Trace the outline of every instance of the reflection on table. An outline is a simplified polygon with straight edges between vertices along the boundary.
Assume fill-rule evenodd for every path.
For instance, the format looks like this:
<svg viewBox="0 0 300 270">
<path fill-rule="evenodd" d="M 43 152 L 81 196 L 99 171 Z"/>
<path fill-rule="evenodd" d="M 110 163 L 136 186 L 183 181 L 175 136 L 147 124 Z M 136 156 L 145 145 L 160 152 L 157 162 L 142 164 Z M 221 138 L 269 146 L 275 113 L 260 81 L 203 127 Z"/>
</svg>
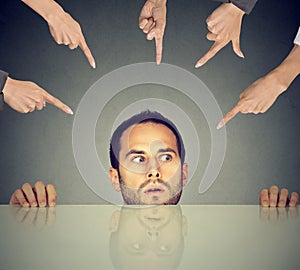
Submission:
<svg viewBox="0 0 300 270">
<path fill-rule="evenodd" d="M 188 206 L 160 206 L 141 208 L 134 208 L 111 206 L 58 206 L 54 208 L 23 208 L 7 206 L 0 206 L 0 227 L 1 231 L 0 254 L 0 269 L 134 269 L 257 269 L 276 269 L 297 268 L 300 264 L 298 253 L 300 246 L 300 223 L 298 208 L 262 208 L 258 206 Z"/>
</svg>

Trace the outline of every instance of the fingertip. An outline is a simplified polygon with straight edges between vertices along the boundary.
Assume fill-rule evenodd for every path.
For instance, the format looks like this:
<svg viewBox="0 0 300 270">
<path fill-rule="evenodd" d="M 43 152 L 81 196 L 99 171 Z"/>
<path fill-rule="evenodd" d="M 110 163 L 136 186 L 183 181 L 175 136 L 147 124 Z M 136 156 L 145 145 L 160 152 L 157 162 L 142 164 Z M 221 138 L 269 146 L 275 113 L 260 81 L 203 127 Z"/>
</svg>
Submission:
<svg viewBox="0 0 300 270">
<path fill-rule="evenodd" d="M 56 206 L 56 202 L 54 201 L 52 201 L 52 203 L 51 201 L 49 206 L 51 207 L 55 207 Z"/>
<path fill-rule="evenodd" d="M 159 65 L 161 64 L 162 57 L 160 56 L 162 55 L 160 55 L 156 57 L 156 64 Z"/>
<path fill-rule="evenodd" d="M 225 120 L 223 119 L 218 123 L 217 128 L 217 130 L 221 129 L 225 124 Z"/>
<path fill-rule="evenodd" d="M 238 56 L 244 59 L 245 57 L 242 51 L 239 51 Z"/>
<path fill-rule="evenodd" d="M 195 64 L 195 68 L 198 68 L 204 65 L 204 62 L 201 60 L 200 60 Z"/>
<path fill-rule="evenodd" d="M 141 20 L 139 24 L 139 28 L 142 29 L 145 27 L 148 22 L 148 20 L 144 18 L 144 19 Z"/>
<path fill-rule="evenodd" d="M 66 107 L 64 110 L 67 114 L 72 115 L 74 114 L 72 110 L 70 109 L 72 108 Z"/>
<path fill-rule="evenodd" d="M 269 207 L 269 202 L 265 200 L 261 202 L 261 206 L 265 208 L 265 207 Z"/>
</svg>

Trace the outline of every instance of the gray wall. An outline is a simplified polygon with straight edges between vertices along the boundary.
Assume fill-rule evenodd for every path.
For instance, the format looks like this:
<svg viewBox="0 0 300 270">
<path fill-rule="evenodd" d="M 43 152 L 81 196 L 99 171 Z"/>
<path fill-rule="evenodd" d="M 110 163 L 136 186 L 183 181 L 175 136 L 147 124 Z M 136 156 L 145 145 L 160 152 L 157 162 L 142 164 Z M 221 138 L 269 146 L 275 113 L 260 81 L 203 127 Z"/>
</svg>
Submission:
<svg viewBox="0 0 300 270">
<path fill-rule="evenodd" d="M 104 0 L 98 1 L 66 0 L 58 2 L 75 18 L 80 22 L 87 41 L 96 59 L 97 70 L 90 68 L 81 50 L 70 51 L 67 47 L 56 45 L 49 33 L 47 25 L 40 17 L 20 1 L 1 1 L 0 20 L 0 69 L 8 71 L 13 78 L 34 81 L 65 102 L 75 111 L 81 99 L 89 87 L 105 74 L 125 65 L 142 62 L 150 62 L 154 60 L 154 43 L 146 41 L 144 35 L 137 27 L 138 15 L 144 1 L 126 1 Z M 205 18 L 220 4 L 206 0 L 198 1 L 194 0 L 188 1 L 170 0 L 168 4 L 168 19 L 164 42 L 163 62 L 175 65 L 185 69 L 199 77 L 209 87 L 224 114 L 237 102 L 239 94 L 254 81 L 280 63 L 293 46 L 293 40 L 299 25 L 298 1 L 276 0 L 260 0 L 250 15 L 244 17 L 241 39 L 241 46 L 245 56 L 244 60 L 237 57 L 229 45 L 201 69 L 194 69 L 194 63 L 210 48 L 211 43 L 205 39 L 206 31 Z M 181 202 L 191 204 L 257 204 L 259 189 L 275 184 L 296 191 L 300 191 L 300 145 L 299 141 L 300 123 L 300 82 L 299 77 L 266 114 L 260 115 L 239 115 L 227 126 L 227 151 L 222 169 L 214 185 L 205 193 L 201 195 L 196 192 L 208 157 L 208 147 L 203 147 L 204 163 L 199 166 L 194 179 L 186 188 Z M 58 192 L 58 204 L 102 204 L 107 203 L 91 191 L 82 178 L 76 166 L 72 148 L 72 126 L 74 117 L 67 115 L 49 105 L 45 110 L 25 115 L 19 114 L 8 108 L 0 116 L 0 170 L 0 203 L 7 203 L 13 191 L 27 181 L 33 184 L 38 179 L 55 184 Z M 108 115 L 106 125 L 112 125 L 114 119 Z M 107 178 L 98 181 L 109 181 Z"/>
</svg>

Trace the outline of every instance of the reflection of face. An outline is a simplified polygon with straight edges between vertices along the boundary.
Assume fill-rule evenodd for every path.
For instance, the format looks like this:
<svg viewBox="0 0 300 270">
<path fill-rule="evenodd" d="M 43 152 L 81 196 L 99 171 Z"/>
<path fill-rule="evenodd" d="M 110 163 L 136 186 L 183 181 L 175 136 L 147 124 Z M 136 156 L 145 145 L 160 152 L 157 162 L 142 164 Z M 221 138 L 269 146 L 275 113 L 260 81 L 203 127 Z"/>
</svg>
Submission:
<svg viewBox="0 0 300 270">
<path fill-rule="evenodd" d="M 186 183 L 187 169 L 187 164 L 181 164 L 181 162 L 178 150 L 176 137 L 170 129 L 162 124 L 147 122 L 132 126 L 125 130 L 120 139 L 119 168 L 119 177 L 120 187 L 124 200 L 126 204 L 177 204 L 181 196 L 182 188 Z"/>
<path fill-rule="evenodd" d="M 159 206 L 150 208 L 136 209 L 122 209 L 118 224 L 117 230 L 112 234 L 111 243 L 111 252 L 114 257 L 113 259 L 115 264 L 118 264 L 120 269 L 172 269 L 176 268 L 180 261 L 183 250 L 183 228 L 184 224 L 182 215 L 179 206 Z"/>
</svg>

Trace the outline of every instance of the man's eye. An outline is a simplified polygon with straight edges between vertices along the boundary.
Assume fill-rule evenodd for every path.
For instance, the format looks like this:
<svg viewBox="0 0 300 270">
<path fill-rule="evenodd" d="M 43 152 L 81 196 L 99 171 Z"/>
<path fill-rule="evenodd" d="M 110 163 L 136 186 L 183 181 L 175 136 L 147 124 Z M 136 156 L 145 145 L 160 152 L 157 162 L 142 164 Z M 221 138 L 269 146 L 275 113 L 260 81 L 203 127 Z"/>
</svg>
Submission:
<svg viewBox="0 0 300 270">
<path fill-rule="evenodd" d="M 141 163 L 145 162 L 145 158 L 142 156 L 138 156 L 136 157 L 135 157 L 131 160 L 136 163 Z"/>
<path fill-rule="evenodd" d="M 169 161 L 173 160 L 172 159 L 172 156 L 169 154 L 164 154 L 160 156 L 160 160 L 164 162 Z"/>
</svg>

